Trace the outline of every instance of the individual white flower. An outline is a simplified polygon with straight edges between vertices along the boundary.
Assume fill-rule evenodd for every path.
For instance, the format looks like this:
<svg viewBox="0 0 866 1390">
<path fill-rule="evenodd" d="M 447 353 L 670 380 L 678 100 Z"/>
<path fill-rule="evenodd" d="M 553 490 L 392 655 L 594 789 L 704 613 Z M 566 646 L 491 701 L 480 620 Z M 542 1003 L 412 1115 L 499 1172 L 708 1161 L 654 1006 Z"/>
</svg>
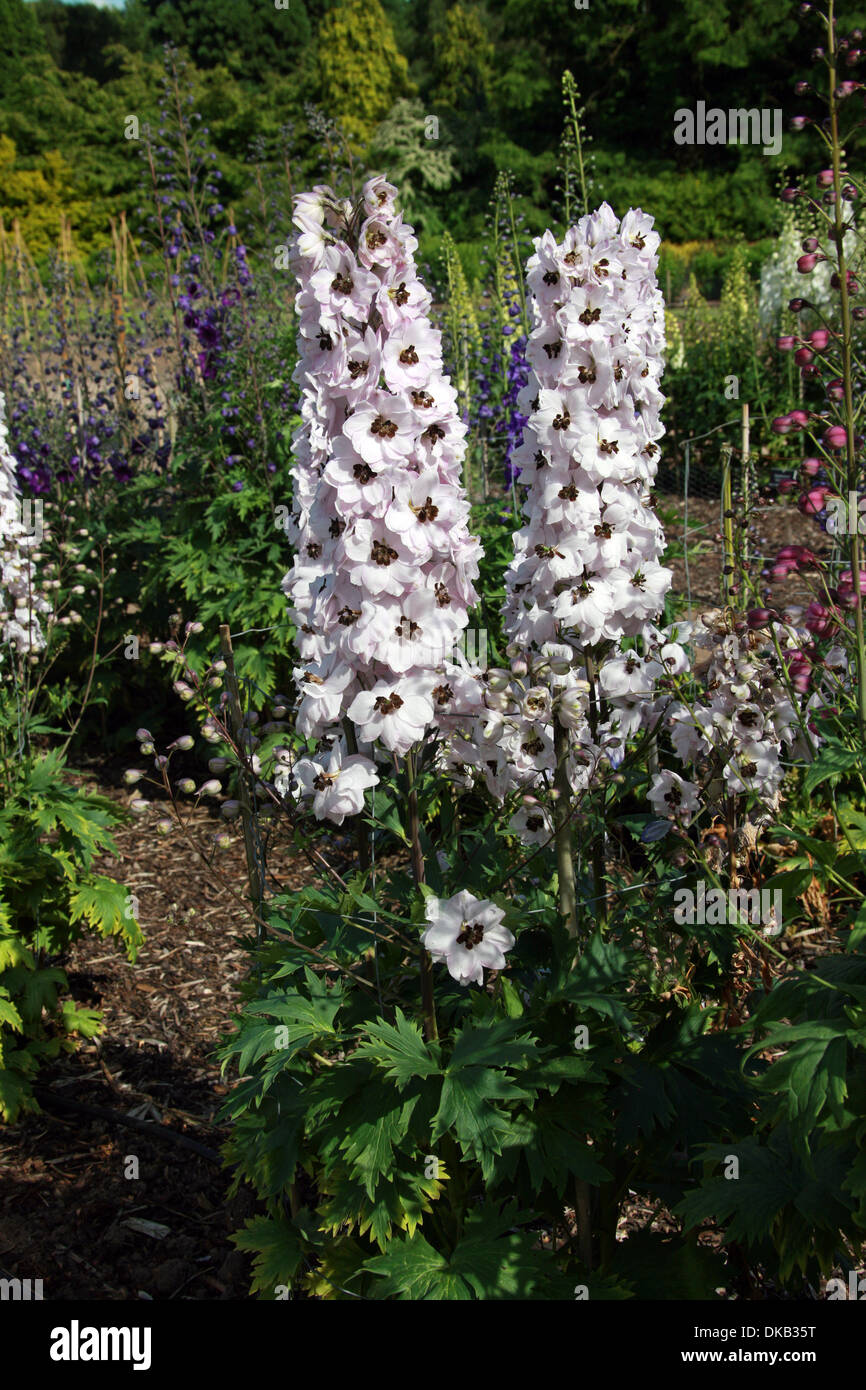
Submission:
<svg viewBox="0 0 866 1390">
<path fill-rule="evenodd" d="M 344 760 L 341 746 L 335 743 L 326 759 L 301 759 L 294 765 L 293 775 L 298 784 L 299 794 L 313 796 L 313 811 L 318 820 L 327 819 L 340 826 L 347 815 L 357 815 L 363 809 L 365 789 L 378 784 L 379 778 L 373 763 L 362 755 L 351 755 Z"/>
<path fill-rule="evenodd" d="M 648 799 L 660 816 L 678 820 L 688 819 L 700 809 L 699 789 L 692 783 L 685 780 L 673 771 L 665 770 L 654 776 Z"/>
<path fill-rule="evenodd" d="M 488 900 L 477 898 L 465 889 L 445 900 L 428 896 L 425 906 L 426 917 L 431 924 L 422 935 L 422 942 L 435 962 L 445 962 L 452 978 L 465 985 L 471 982 L 483 984 L 483 969 L 501 970 L 506 966 L 505 953 L 516 943 L 513 934 L 503 925 L 504 911 Z"/>
<path fill-rule="evenodd" d="M 392 682 L 378 681 L 371 691 L 362 691 L 354 699 L 347 712 L 348 717 L 357 725 L 360 741 L 370 743 L 379 740 L 391 751 L 403 755 L 422 738 L 426 727 L 433 720 L 433 703 L 424 692 L 416 675 Z"/>
</svg>

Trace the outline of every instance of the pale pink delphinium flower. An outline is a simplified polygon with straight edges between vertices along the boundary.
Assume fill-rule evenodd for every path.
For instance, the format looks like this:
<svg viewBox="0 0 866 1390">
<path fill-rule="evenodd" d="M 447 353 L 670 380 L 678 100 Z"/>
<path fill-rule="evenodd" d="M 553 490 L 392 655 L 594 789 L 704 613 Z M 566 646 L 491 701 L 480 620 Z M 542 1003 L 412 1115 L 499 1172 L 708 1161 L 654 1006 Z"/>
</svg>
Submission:
<svg viewBox="0 0 866 1390">
<path fill-rule="evenodd" d="M 331 738 L 347 720 L 371 768 L 377 748 L 402 757 L 429 734 L 453 725 L 458 699 L 466 716 L 481 704 L 478 682 L 455 666 L 455 650 L 474 604 L 480 546 L 468 529 L 469 505 L 460 479 L 466 429 L 458 414 L 456 393 L 443 373 L 440 336 L 429 322 L 430 296 L 417 277 L 414 234 L 396 210 L 396 190 L 381 177 L 367 181 L 355 206 L 345 206 L 325 187 L 298 201 L 293 264 L 297 272 L 300 359 L 295 378 L 301 390 L 301 425 L 294 438 L 293 509 L 286 528 L 295 549 L 294 566 L 284 580 L 300 650 L 298 728 L 307 738 Z"/>
<path fill-rule="evenodd" d="M 51 606 L 41 589 L 32 555 L 38 548 L 40 536 L 26 525 L 17 478 L 17 464 L 9 449 L 5 412 L 5 398 L 0 392 L 0 641 L 19 657 L 33 657 L 46 645 L 39 616 L 51 614 Z"/>
<path fill-rule="evenodd" d="M 532 323 L 527 353 L 532 373 L 518 403 L 529 418 L 513 461 L 522 471 L 524 523 L 514 536 L 514 557 L 506 576 L 505 625 L 511 671 L 487 674 L 485 710 L 462 736 L 477 751 L 471 763 L 495 796 L 521 791 L 547 797 L 555 774 L 554 720 L 568 732 L 566 769 L 572 792 L 584 791 L 601 765 L 621 759 L 624 740 L 637 733 L 654 708 L 653 677 L 664 670 L 656 661 L 644 666 L 642 648 L 663 606 L 672 573 L 659 563 L 665 537 L 653 509 L 652 489 L 663 428 L 660 421 L 664 312 L 656 280 L 658 237 L 648 216 L 632 210 L 620 222 L 606 203 L 567 232 L 561 244 L 549 232 L 537 240 L 527 267 Z M 511 824 L 528 844 L 537 842 L 539 816 L 518 815 Z M 465 769 L 468 760 L 450 744 L 439 759 L 443 768 Z M 538 709 L 527 707 L 527 692 L 541 685 L 549 696 Z M 625 638 L 638 645 L 632 657 L 623 652 Z M 505 751 L 508 775 L 503 774 L 498 753 Z M 590 723 L 590 693 L 595 701 Z"/>
<path fill-rule="evenodd" d="M 453 978 L 463 985 L 470 983 L 483 984 L 483 969 L 501 970 L 506 966 L 505 953 L 515 944 L 515 938 L 509 929 L 503 926 L 504 911 L 488 900 L 478 899 L 468 891 L 463 890 L 446 900 L 428 897 L 425 906 L 427 919 L 431 924 L 423 934 L 422 941 L 435 962 L 444 962 Z"/>
</svg>

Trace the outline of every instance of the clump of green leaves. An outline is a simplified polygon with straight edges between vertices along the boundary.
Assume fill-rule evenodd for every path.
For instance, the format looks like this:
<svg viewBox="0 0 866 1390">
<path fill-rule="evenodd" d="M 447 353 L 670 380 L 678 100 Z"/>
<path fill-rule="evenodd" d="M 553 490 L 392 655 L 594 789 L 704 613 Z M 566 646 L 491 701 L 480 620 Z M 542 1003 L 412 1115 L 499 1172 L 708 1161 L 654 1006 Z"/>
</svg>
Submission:
<svg viewBox="0 0 866 1390">
<path fill-rule="evenodd" d="M 30 753 L 21 758 L 10 756 L 9 740 L 3 738 L 2 745 L 0 824 L 0 1119 L 13 1122 L 21 1111 L 36 1108 L 31 1085 L 42 1063 L 76 1047 L 77 1040 L 95 1035 L 101 1027 L 99 1011 L 79 1006 L 69 997 L 67 976 L 58 961 L 86 931 L 121 938 L 132 961 L 142 938 L 126 888 L 93 869 L 97 856 L 117 850 L 110 832 L 120 819 L 115 808 L 105 798 L 83 791 L 71 781 L 58 750 Z"/>
</svg>

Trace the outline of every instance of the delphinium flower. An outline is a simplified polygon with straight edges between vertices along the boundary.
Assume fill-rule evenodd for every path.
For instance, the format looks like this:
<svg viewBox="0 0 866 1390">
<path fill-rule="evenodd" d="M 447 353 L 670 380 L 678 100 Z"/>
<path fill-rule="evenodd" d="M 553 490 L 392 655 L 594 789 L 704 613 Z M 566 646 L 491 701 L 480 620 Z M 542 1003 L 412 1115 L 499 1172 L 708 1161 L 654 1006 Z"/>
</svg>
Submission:
<svg viewBox="0 0 866 1390">
<path fill-rule="evenodd" d="M 428 896 L 425 906 L 427 919 L 430 923 L 421 940 L 435 961 L 444 961 L 452 977 L 462 984 L 483 983 L 483 969 L 502 970 L 505 965 L 505 953 L 514 945 L 515 939 L 510 930 L 503 926 L 504 911 L 488 900 L 479 900 L 465 889 L 445 901 Z"/>
<path fill-rule="evenodd" d="M 283 586 L 289 598 L 302 663 L 295 675 L 301 693 L 296 726 L 307 738 L 334 740 L 343 725 L 366 751 L 353 767 L 372 769 L 373 744 L 402 757 L 431 730 L 448 728 L 455 715 L 480 703 L 480 690 L 454 652 L 473 605 L 480 547 L 468 530 L 468 505 L 460 480 L 466 425 L 458 418 L 455 392 L 442 370 L 440 338 L 429 322 L 430 297 L 415 273 L 416 239 L 395 208 L 395 190 L 382 177 L 367 181 L 357 204 L 342 202 L 322 185 L 295 200 L 293 261 L 300 284 L 296 307 L 300 317 L 298 383 L 301 389 L 301 423 L 294 440 L 293 507 L 286 529 L 297 553 Z"/>
<path fill-rule="evenodd" d="M 452 740 L 446 761 L 459 768 L 474 764 L 498 798 L 516 787 L 525 792 L 549 785 L 555 768 L 554 721 L 568 731 L 568 783 L 573 791 L 585 788 L 605 749 L 614 760 L 651 705 L 652 681 L 640 650 L 624 654 L 621 643 L 651 634 L 672 576 L 659 562 L 665 539 L 650 498 L 662 428 L 659 382 L 664 335 L 663 303 L 655 279 L 659 239 L 648 216 L 632 210 L 620 222 L 606 204 L 571 228 L 560 245 L 549 231 L 537 240 L 527 270 L 533 321 L 526 354 L 532 376 L 519 401 L 528 416 L 522 444 L 511 459 L 527 485 L 524 526 L 514 536 L 515 556 L 506 576 L 505 626 L 512 669 L 487 673 L 485 711 L 465 738 Z M 619 685 L 605 674 L 608 658 L 627 673 Z M 512 827 L 528 840 L 527 817 L 520 813 Z M 631 684 L 632 666 L 640 679 Z"/>
<path fill-rule="evenodd" d="M 791 697 L 810 690 L 797 680 L 805 634 L 764 609 L 740 617 L 714 609 L 693 623 L 676 623 L 655 653 L 661 666 L 673 638 L 681 651 L 687 643 L 699 658 L 693 672 L 697 697 L 660 696 L 656 708 L 678 758 L 695 782 L 715 790 L 715 811 L 723 811 L 723 797 L 746 796 L 758 803 L 759 814 L 777 810 L 784 773 L 781 761 L 784 744 L 795 756 L 809 760 L 820 739 L 809 717 L 825 701 L 817 689 L 800 710 Z M 678 820 L 683 812 L 693 813 L 697 808 L 693 794 L 679 800 L 668 796 L 671 773 L 656 774 L 649 797 L 659 814 Z M 668 668 L 675 689 L 680 676 L 687 683 L 685 670 Z"/>
<path fill-rule="evenodd" d="M 510 488 L 520 475 L 521 469 L 512 465 L 512 456 L 522 442 L 523 430 L 528 418 L 519 405 L 520 395 L 529 378 L 529 369 L 525 354 L 527 339 L 521 334 L 512 342 L 507 370 L 507 386 L 503 400 L 507 413 L 501 424 L 506 440 L 504 463 L 505 470 L 504 481 L 506 488 Z"/>
<path fill-rule="evenodd" d="M 21 498 L 16 476 L 16 462 L 9 450 L 5 413 L 5 399 L 0 392 L 0 630 L 3 646 L 8 646 L 20 657 L 34 655 L 46 645 L 38 615 L 51 612 L 50 604 L 38 587 L 35 567 L 31 556 L 38 546 L 38 536 L 26 527 L 21 507 Z"/>
</svg>

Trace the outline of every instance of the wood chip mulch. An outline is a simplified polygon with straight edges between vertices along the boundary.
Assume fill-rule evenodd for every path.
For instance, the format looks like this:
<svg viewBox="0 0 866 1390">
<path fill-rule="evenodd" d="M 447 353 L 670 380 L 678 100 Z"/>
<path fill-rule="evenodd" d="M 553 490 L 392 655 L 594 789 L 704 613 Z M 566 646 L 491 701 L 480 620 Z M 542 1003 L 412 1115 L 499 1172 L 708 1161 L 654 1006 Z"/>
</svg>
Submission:
<svg viewBox="0 0 866 1390">
<path fill-rule="evenodd" d="M 227 1089 L 213 1052 L 230 1026 L 250 957 L 238 942 L 252 930 L 244 908 L 197 870 L 188 844 L 178 836 L 161 839 L 135 821 L 116 833 L 120 859 L 104 858 L 97 868 L 125 883 L 136 898 L 145 942 L 133 966 L 119 943 L 88 936 L 75 944 L 64 963 L 76 1001 L 103 1010 L 104 1034 L 42 1069 L 38 1094 L 43 1111 L 0 1129 L 0 1277 L 42 1278 L 44 1299 L 228 1299 L 249 1297 L 249 1261 L 228 1240 L 254 1210 L 252 1197 L 243 1193 L 227 1201 L 230 1174 L 217 1153 L 228 1132 L 216 1116 Z M 218 859 L 223 877 L 243 896 L 247 876 L 240 833 Z M 200 806 L 191 820 L 203 844 L 224 825 L 213 810 Z M 298 885 L 307 871 L 291 862 L 278 866 L 283 883 Z M 129 794 L 104 783 L 97 789 L 124 804 Z"/>
</svg>

